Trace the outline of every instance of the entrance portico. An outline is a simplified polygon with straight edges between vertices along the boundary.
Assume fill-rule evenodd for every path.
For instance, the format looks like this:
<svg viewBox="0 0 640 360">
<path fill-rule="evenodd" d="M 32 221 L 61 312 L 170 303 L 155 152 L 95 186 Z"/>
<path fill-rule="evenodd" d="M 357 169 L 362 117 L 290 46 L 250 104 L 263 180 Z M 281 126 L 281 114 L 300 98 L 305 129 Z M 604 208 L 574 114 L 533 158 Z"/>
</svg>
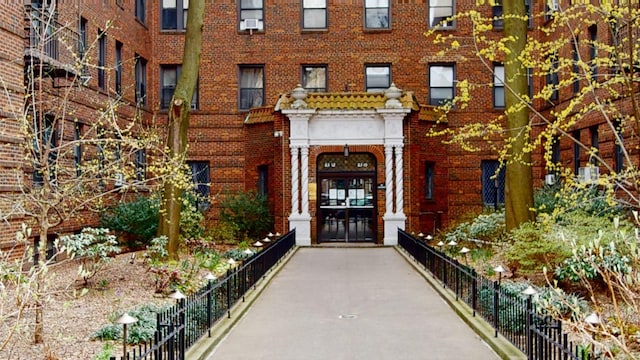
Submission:
<svg viewBox="0 0 640 360">
<path fill-rule="evenodd" d="M 361 95 L 361 101 L 368 104 L 357 109 L 344 102 L 353 101 L 354 94 L 340 98 L 334 98 L 329 102 L 322 98 L 308 98 L 306 91 L 300 87 L 293 90 L 290 97 L 284 96 L 279 100 L 277 108 L 288 118 L 290 127 L 289 146 L 291 157 L 291 211 L 288 219 L 290 229 L 296 228 L 297 245 L 312 245 L 312 213 L 310 207 L 310 198 L 316 200 L 318 188 L 318 169 L 316 164 L 310 165 L 310 148 L 317 155 L 346 146 L 377 149 L 384 154 L 383 179 L 372 179 L 375 191 L 384 189 L 384 209 L 375 209 L 374 214 L 382 214 L 383 237 L 381 242 L 385 245 L 397 245 L 397 228 L 404 229 L 406 218 L 404 211 L 404 160 L 403 149 L 404 145 L 403 122 L 406 115 L 412 110 L 410 102 L 404 105 L 401 101 L 402 92 L 393 85 L 384 92 L 376 94 L 366 93 Z M 336 206 L 350 206 L 353 202 L 348 195 L 358 196 L 358 191 L 351 192 L 345 187 L 345 194 L 342 198 L 336 197 Z M 317 216 L 324 213 L 319 210 L 320 205 L 316 202 L 317 209 L 313 209 L 313 213 Z M 352 175 L 353 180 L 362 178 Z M 378 219 L 371 219 L 375 225 Z M 346 235 L 345 242 L 350 238 Z M 371 206 L 378 206 L 376 202 Z M 358 206 L 358 200 L 354 204 Z"/>
</svg>

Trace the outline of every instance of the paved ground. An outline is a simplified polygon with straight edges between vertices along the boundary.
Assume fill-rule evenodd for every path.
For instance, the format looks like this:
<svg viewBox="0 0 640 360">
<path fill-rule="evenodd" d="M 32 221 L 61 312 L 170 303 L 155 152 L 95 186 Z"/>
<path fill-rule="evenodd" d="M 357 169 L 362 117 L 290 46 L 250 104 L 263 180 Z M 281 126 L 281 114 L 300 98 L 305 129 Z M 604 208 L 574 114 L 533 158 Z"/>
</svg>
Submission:
<svg viewBox="0 0 640 360">
<path fill-rule="evenodd" d="M 497 355 L 469 328 L 394 248 L 301 248 L 272 281 L 247 312 L 208 356 L 206 360 L 304 360 L 413 359 L 498 359 Z"/>
</svg>

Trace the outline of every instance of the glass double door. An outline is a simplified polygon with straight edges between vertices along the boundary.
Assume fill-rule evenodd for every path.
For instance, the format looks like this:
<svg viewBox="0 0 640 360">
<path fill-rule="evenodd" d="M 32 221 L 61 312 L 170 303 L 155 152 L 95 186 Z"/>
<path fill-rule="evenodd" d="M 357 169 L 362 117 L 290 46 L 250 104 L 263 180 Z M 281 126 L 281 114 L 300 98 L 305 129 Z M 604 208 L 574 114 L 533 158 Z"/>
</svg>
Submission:
<svg viewBox="0 0 640 360">
<path fill-rule="evenodd" d="M 318 242 L 361 242 L 374 241 L 375 237 L 374 231 L 376 222 L 375 207 L 375 185 L 373 176 L 354 175 L 350 176 L 335 176 L 321 178 L 319 183 L 318 228 Z"/>
</svg>

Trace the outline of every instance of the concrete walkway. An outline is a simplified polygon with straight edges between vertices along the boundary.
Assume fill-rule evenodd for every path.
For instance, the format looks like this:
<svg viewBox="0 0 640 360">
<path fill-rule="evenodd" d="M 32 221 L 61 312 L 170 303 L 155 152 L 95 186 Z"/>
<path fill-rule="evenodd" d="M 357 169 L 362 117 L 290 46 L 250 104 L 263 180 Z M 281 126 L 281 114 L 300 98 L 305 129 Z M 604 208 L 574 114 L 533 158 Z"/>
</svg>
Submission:
<svg viewBox="0 0 640 360">
<path fill-rule="evenodd" d="M 470 329 L 442 299 L 416 270 L 393 248 L 301 248 L 274 278 L 245 314 L 207 356 L 206 360 L 245 360 L 262 359 L 293 360 L 386 359 L 390 360 L 411 359 L 498 359 L 497 355 Z"/>
</svg>

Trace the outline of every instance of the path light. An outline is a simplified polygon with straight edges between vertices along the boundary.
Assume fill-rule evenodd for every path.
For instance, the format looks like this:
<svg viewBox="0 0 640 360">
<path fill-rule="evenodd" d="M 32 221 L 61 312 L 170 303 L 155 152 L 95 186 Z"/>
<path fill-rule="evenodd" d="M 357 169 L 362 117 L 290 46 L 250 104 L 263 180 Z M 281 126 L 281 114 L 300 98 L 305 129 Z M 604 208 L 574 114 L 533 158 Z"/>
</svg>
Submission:
<svg viewBox="0 0 640 360">
<path fill-rule="evenodd" d="M 236 262 L 233 258 L 229 258 L 231 259 L 228 259 L 227 263 L 229 266 L 229 268 L 233 267 L 236 263 Z"/>
<path fill-rule="evenodd" d="M 178 290 L 176 290 L 167 297 L 174 299 L 178 301 L 186 298 L 186 296 Z"/>
<path fill-rule="evenodd" d="M 456 246 L 457 244 L 457 242 L 455 240 L 451 240 L 451 241 L 447 243 L 447 245 L 452 246 Z"/>
<path fill-rule="evenodd" d="M 436 245 L 440 247 L 444 246 L 446 244 L 442 241 L 439 241 Z"/>
<path fill-rule="evenodd" d="M 422 238 L 423 236 L 424 238 L 424 235 L 421 231 L 418 235 L 418 237 Z"/>
<path fill-rule="evenodd" d="M 243 253 L 249 256 L 253 254 L 253 251 L 252 250 L 247 248 Z"/>
<path fill-rule="evenodd" d="M 275 235 L 275 237 L 279 237 L 282 235 L 278 232 L 276 232 Z"/>
<path fill-rule="evenodd" d="M 128 324 L 132 324 L 138 321 L 138 319 L 129 315 L 130 314 L 124 313 L 114 321 L 116 322 L 114 323 L 122 324 L 123 326 L 123 358 L 127 358 L 127 352 L 126 348 L 127 344 L 127 326 Z"/>
<path fill-rule="evenodd" d="M 498 267 L 493 268 L 494 271 L 499 274 L 498 284 L 499 284 L 500 286 L 501 282 L 502 273 L 506 272 L 506 269 L 501 265 L 496 266 Z"/>
<path fill-rule="evenodd" d="M 267 237 L 271 238 L 272 237 L 275 235 L 271 232 L 270 231 L 267 235 Z"/>
<path fill-rule="evenodd" d="M 466 247 L 462 247 L 462 249 L 458 252 L 462 254 L 463 254 L 465 260 L 465 264 L 468 265 L 467 254 L 468 253 L 470 252 L 470 249 Z"/>
<path fill-rule="evenodd" d="M 530 296 L 534 295 L 538 293 L 538 291 L 534 289 L 530 284 L 526 289 L 522 291 L 522 294 L 529 296 Z"/>
<path fill-rule="evenodd" d="M 212 273 L 210 272 L 206 274 L 204 278 L 208 281 L 213 281 L 217 280 L 217 277 Z"/>
<path fill-rule="evenodd" d="M 262 241 L 263 243 L 267 243 L 271 242 L 271 239 L 269 237 L 265 237 Z"/>
<path fill-rule="evenodd" d="M 428 241 L 431 241 L 433 238 L 434 237 L 430 234 L 429 233 L 426 237 L 427 242 Z"/>
<path fill-rule="evenodd" d="M 263 243 L 259 241 L 255 241 L 257 242 L 253 243 L 254 248 L 255 247 L 259 247 L 263 246 Z"/>
</svg>

